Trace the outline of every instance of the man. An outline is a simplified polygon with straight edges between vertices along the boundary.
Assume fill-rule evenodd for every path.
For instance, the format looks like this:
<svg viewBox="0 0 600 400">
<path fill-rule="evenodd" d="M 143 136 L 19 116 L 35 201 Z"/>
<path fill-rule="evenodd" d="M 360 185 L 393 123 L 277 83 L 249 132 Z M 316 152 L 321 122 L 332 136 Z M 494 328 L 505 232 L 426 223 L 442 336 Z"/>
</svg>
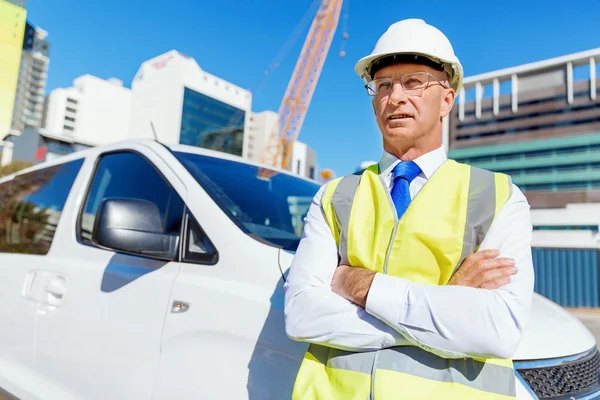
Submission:
<svg viewBox="0 0 600 400">
<path fill-rule="evenodd" d="M 331 181 L 317 193 L 305 221 L 305 230 L 285 285 L 286 332 L 292 339 L 311 343 L 297 375 L 293 399 L 502 399 L 515 398 L 515 380 L 511 357 L 518 346 L 529 312 L 533 289 L 530 209 L 525 197 L 508 177 L 448 160 L 441 144 L 443 118 L 449 114 L 462 84 L 463 69 L 444 33 L 420 20 L 410 19 L 392 24 L 378 41 L 372 54 L 360 60 L 354 69 L 365 82 L 383 139 L 384 154 L 380 162 L 359 173 Z"/>
</svg>

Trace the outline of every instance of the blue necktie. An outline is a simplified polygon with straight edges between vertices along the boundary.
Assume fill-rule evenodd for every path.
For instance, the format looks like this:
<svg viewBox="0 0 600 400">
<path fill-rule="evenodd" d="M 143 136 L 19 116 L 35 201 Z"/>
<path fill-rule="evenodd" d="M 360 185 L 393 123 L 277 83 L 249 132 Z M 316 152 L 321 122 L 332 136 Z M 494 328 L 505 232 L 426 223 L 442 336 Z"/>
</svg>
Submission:
<svg viewBox="0 0 600 400">
<path fill-rule="evenodd" d="M 411 197 L 409 187 L 410 183 L 420 174 L 421 170 L 419 166 L 411 161 L 409 162 L 401 162 L 396 165 L 393 171 L 393 178 L 394 184 L 391 191 L 391 197 L 396 209 L 398 216 L 399 220 L 405 212 L 408 206 L 411 201 Z"/>
</svg>

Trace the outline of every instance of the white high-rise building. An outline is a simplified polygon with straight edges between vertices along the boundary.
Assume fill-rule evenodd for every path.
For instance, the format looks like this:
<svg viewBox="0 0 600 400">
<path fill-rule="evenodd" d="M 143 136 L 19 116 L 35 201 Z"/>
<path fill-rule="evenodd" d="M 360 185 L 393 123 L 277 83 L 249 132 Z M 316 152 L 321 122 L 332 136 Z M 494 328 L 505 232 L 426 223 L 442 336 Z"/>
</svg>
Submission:
<svg viewBox="0 0 600 400">
<path fill-rule="evenodd" d="M 315 151 L 304 143 L 297 141 L 294 144 L 292 154 L 292 158 L 290 162 L 290 169 L 292 173 L 311 179 L 316 180 L 317 167 L 316 162 L 316 155 Z"/>
<path fill-rule="evenodd" d="M 248 149 L 247 158 L 260 163 L 262 155 L 265 150 L 272 133 L 275 129 L 279 129 L 279 115 L 275 112 L 268 110 L 262 112 L 252 113 L 250 118 L 248 140 Z"/>
<path fill-rule="evenodd" d="M 110 143 L 130 138 L 131 91 L 123 85 L 122 81 L 115 78 L 105 80 L 89 75 L 84 75 L 74 80 L 73 87 L 56 89 L 51 92 L 48 101 L 45 128 L 48 133 L 66 136 L 73 140 L 98 145 Z"/>
<path fill-rule="evenodd" d="M 272 111 L 267 110 L 262 112 L 252 113 L 250 119 L 248 141 L 248 149 L 247 158 L 257 162 L 262 162 L 261 157 L 267 146 L 274 129 L 279 129 L 280 121 L 279 115 Z M 317 168 L 315 151 L 304 143 L 297 141 L 293 145 L 292 156 L 290 163 L 290 171 L 295 174 L 312 179 L 316 179 Z"/>
<path fill-rule="evenodd" d="M 21 59 L 11 127 L 11 132 L 17 135 L 21 133 L 25 127 L 37 128 L 41 127 L 45 97 L 44 97 L 48 75 L 49 55 L 49 42 L 46 40 L 47 32 L 27 22 L 24 35 L 23 48 Z"/>
<path fill-rule="evenodd" d="M 246 157 L 248 150 L 247 136 L 250 119 L 252 97 L 250 92 L 222 79 L 203 71 L 195 60 L 185 55 L 173 50 L 145 62 L 140 67 L 132 83 L 132 105 L 130 129 L 131 137 L 152 137 L 154 130 L 159 141 L 169 144 L 178 143 L 212 149 Z"/>
</svg>

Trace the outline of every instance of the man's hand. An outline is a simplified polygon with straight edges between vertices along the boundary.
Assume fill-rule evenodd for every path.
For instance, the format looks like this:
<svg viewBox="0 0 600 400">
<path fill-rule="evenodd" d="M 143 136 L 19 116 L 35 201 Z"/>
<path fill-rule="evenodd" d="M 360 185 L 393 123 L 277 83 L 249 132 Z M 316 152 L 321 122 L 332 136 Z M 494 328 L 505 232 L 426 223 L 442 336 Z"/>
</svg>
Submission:
<svg viewBox="0 0 600 400">
<path fill-rule="evenodd" d="M 504 285 L 510 282 L 510 276 L 517 273 L 514 260 L 509 258 L 496 258 L 500 255 L 498 250 L 486 250 L 468 255 L 447 284 L 465 286 L 476 288 L 495 289 Z"/>
<path fill-rule="evenodd" d="M 364 308 L 366 303 L 367 296 L 372 282 L 376 273 L 365 268 L 353 267 L 345 265 L 340 265 L 334 274 L 331 285 L 333 292 Z"/>
<path fill-rule="evenodd" d="M 498 250 L 485 250 L 468 255 L 459 268 L 447 284 L 465 286 L 476 288 L 495 289 L 510 282 L 510 276 L 518 273 L 511 258 L 498 258 L 499 254 Z M 363 268 L 340 265 L 334 274 L 331 285 L 333 292 L 364 308 L 369 290 L 375 275 L 373 271 Z"/>
</svg>

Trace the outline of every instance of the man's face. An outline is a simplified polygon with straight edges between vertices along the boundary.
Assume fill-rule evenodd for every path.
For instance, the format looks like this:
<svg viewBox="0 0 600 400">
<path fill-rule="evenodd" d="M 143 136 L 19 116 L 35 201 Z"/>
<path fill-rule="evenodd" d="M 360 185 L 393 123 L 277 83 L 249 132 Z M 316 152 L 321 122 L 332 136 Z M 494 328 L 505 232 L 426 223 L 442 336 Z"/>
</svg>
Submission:
<svg viewBox="0 0 600 400">
<path fill-rule="evenodd" d="M 377 122 L 383 136 L 384 145 L 392 145 L 400 142 L 411 143 L 427 135 L 439 135 L 438 123 L 441 126 L 441 119 L 449 113 L 454 101 L 454 90 L 450 88 L 445 72 L 435 70 L 427 66 L 412 64 L 395 64 L 383 68 L 376 73 L 374 79 L 385 78 L 394 78 L 393 85 L 388 93 L 379 93 L 374 96 L 372 101 Z M 421 72 L 432 74 L 433 78 L 429 78 L 429 86 L 422 93 L 421 97 L 407 94 L 398 79 L 405 75 Z M 440 81 L 444 86 L 436 81 Z"/>
</svg>

